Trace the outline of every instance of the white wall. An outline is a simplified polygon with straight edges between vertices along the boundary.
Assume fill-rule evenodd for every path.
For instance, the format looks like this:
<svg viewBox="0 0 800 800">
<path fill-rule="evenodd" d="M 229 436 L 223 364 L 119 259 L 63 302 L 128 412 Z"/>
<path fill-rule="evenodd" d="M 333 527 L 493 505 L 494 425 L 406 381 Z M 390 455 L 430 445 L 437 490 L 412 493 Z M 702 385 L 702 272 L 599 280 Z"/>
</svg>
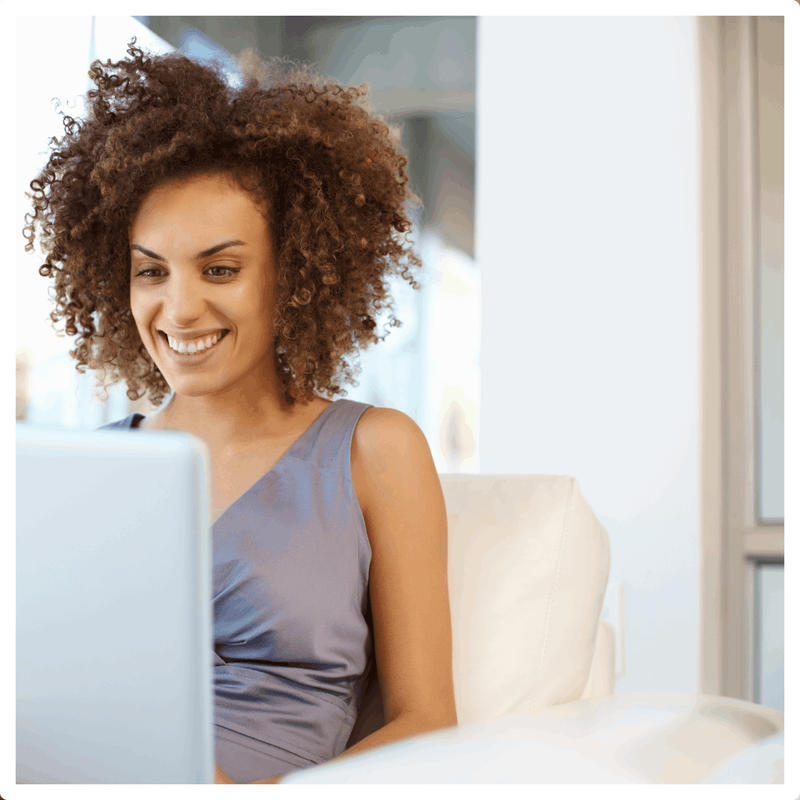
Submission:
<svg viewBox="0 0 800 800">
<path fill-rule="evenodd" d="M 610 582 L 621 581 L 626 593 L 627 675 L 617 683 L 617 691 L 697 691 L 698 535 L 699 289 L 697 170 L 698 120 L 694 18 L 481 17 L 478 24 L 476 261 L 481 265 L 482 313 L 480 468 L 483 473 L 571 474 L 577 478 L 586 498 L 609 532 L 612 556 Z"/>
</svg>

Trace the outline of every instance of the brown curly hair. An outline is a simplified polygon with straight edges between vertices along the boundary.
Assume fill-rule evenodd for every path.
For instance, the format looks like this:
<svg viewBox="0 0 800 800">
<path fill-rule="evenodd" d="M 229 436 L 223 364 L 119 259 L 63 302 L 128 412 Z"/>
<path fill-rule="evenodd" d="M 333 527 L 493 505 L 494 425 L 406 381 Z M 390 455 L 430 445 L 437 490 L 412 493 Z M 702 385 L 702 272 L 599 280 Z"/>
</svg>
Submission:
<svg viewBox="0 0 800 800">
<path fill-rule="evenodd" d="M 278 256 L 277 293 L 273 322 L 276 367 L 287 403 L 310 400 L 316 390 L 331 395 L 342 392 L 340 381 L 354 383 L 359 368 L 348 360 L 358 349 L 386 337 L 376 334 L 376 318 L 384 308 L 390 312 L 386 329 L 400 325 L 394 314 L 387 278 L 396 273 L 419 289 L 409 270 L 421 266 L 408 238 L 411 224 L 405 205 L 421 202 L 408 186 L 407 163 L 396 135 L 365 99 L 366 86 L 345 88 L 333 79 L 322 79 L 312 68 L 248 53 L 240 58 L 244 80 L 238 89 L 227 82 L 219 64 L 201 65 L 177 53 L 162 55 L 147 54 L 131 40 L 127 59 L 93 63 L 89 74 L 97 88 L 87 92 L 87 118 L 79 121 L 63 113 L 64 137 L 51 139 L 49 160 L 39 176 L 30 183 L 33 213 L 25 216 L 26 251 L 32 251 L 37 233 L 46 259 L 38 273 L 54 278 L 56 310 L 49 315 L 53 323 L 66 319 L 65 333 L 79 336 L 71 354 L 81 375 L 87 367 L 103 372 L 106 386 L 125 380 L 131 401 L 147 393 L 154 406 L 171 390 L 141 340 L 131 312 L 129 228 L 144 197 L 161 182 L 206 173 L 227 173 L 256 198 L 270 224 Z"/>
</svg>

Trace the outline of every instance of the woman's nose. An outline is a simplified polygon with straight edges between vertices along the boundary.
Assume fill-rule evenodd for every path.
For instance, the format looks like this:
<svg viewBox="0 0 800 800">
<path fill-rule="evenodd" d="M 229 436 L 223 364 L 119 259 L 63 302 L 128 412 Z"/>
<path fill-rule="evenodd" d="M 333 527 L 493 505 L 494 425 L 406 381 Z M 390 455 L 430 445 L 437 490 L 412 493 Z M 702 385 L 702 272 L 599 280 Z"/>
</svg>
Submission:
<svg viewBox="0 0 800 800">
<path fill-rule="evenodd" d="M 165 288 L 165 293 L 163 297 L 163 310 L 166 316 L 178 327 L 184 327 L 193 320 L 203 315 L 207 305 L 207 300 L 202 282 L 191 276 L 181 276 L 173 273 L 170 277 Z"/>
</svg>

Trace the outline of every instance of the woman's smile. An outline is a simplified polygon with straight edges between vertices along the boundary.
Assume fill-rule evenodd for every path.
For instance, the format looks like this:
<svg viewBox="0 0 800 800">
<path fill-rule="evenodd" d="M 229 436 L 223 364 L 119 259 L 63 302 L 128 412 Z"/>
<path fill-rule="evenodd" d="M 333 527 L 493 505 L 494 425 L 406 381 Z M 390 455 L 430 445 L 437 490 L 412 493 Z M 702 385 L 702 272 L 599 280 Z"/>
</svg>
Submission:
<svg viewBox="0 0 800 800">
<path fill-rule="evenodd" d="M 225 329 L 221 334 L 209 336 L 204 339 L 192 340 L 188 345 L 183 341 L 172 340 L 163 332 L 158 332 L 163 347 L 178 366 L 193 366 L 209 362 L 216 351 L 220 349 L 222 342 L 230 331 Z M 186 352 L 182 352 L 185 348 Z"/>
<path fill-rule="evenodd" d="M 134 218 L 130 232 L 131 264 L 130 301 L 143 343 L 177 396 L 217 398 L 236 396 L 244 388 L 276 384 L 271 323 L 274 307 L 276 273 L 274 247 L 269 224 L 260 205 L 229 176 L 222 174 L 202 174 L 158 186 L 146 196 Z"/>
</svg>

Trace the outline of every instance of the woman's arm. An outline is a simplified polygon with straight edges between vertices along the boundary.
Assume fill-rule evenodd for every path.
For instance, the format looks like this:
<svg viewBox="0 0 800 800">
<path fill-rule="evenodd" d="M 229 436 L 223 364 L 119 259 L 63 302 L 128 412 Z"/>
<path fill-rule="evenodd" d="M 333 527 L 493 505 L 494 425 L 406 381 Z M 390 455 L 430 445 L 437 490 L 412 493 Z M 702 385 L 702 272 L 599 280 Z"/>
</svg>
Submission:
<svg viewBox="0 0 800 800">
<path fill-rule="evenodd" d="M 378 677 L 386 725 L 342 754 L 338 758 L 416 734 L 457 724 L 452 668 L 452 634 L 447 579 L 447 519 L 443 494 L 434 462 L 423 433 L 411 418 L 395 409 L 371 408 L 363 414 L 354 434 L 351 468 L 355 490 L 362 508 L 371 546 L 370 593 Z"/>
<path fill-rule="evenodd" d="M 457 724 L 452 668 L 452 634 L 447 579 L 447 522 L 445 504 L 438 476 L 425 436 L 413 420 L 400 411 L 372 407 L 363 413 L 355 431 L 352 448 L 351 469 L 355 491 L 361 506 L 372 551 L 370 590 L 377 672 L 386 725 L 327 763 L 338 761 L 385 744 Z M 281 776 L 274 776 L 254 783 L 278 783 Z"/>
</svg>

